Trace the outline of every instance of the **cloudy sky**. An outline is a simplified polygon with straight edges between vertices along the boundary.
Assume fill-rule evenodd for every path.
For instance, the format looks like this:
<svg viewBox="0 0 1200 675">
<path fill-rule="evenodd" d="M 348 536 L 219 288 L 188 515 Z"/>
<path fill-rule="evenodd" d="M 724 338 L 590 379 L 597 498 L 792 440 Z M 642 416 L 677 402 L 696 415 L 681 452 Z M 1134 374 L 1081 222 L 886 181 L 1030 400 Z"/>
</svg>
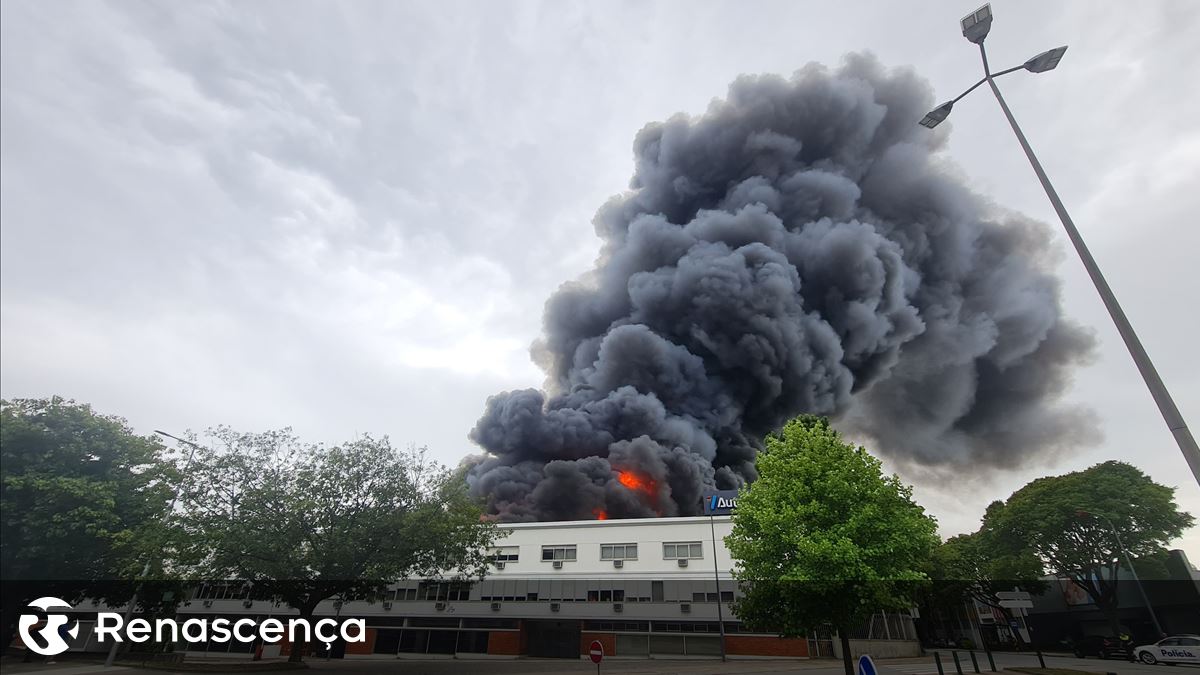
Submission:
<svg viewBox="0 0 1200 675">
<path fill-rule="evenodd" d="M 589 267 L 599 248 L 590 220 L 604 200 L 628 187 L 636 130 L 679 111 L 698 114 L 740 73 L 790 73 L 811 60 L 836 65 L 847 51 L 870 50 L 889 66 L 914 67 L 947 99 L 979 78 L 978 53 L 958 33 L 957 20 L 976 3 L 604 2 L 83 3 L 12 1 L 1 3 L 0 393 L 6 398 L 63 394 L 126 417 L 139 431 L 200 429 L 221 423 L 251 431 L 292 425 L 306 439 L 335 442 L 365 431 L 428 446 L 447 464 L 475 450 L 466 437 L 489 393 L 542 384 L 527 348 L 540 332 L 542 303 L 557 286 Z M 988 56 L 1004 68 L 1052 46 L 1071 45 L 1060 69 L 1040 76 L 1018 73 L 999 82 L 1187 419 L 1200 426 L 1200 380 L 1196 213 L 1200 212 L 1200 89 L 1186 85 L 1200 65 L 1200 3 L 997 2 Z M 1033 478 L 1116 458 L 1132 462 L 1178 490 L 1180 503 L 1200 515 L 1200 493 L 1081 266 L 1060 234 L 1066 314 L 1095 330 L 1101 349 L 1068 396 L 1098 412 L 1105 441 L 1087 451 L 1007 472 L 991 470 L 950 482 L 906 474 L 947 535 L 975 528 L 984 506 Z M 1000 205 L 1054 223 L 1053 212 L 992 97 L 980 90 L 955 107 L 947 155 L 974 188 Z M 1178 543 L 1200 562 L 1200 532 L 1194 530 Z"/>
</svg>

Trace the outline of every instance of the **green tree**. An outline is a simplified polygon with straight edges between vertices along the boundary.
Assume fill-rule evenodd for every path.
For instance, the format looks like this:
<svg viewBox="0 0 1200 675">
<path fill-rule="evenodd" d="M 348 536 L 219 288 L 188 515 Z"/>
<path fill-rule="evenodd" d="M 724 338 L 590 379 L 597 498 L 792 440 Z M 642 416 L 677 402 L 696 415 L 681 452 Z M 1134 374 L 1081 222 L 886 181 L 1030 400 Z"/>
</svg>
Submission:
<svg viewBox="0 0 1200 675">
<path fill-rule="evenodd" d="M 766 448 L 756 460 L 760 478 L 741 493 L 727 545 L 737 562 L 733 575 L 741 582 L 742 594 L 734 608 L 744 622 L 791 637 L 800 636 L 827 622 L 839 632 L 846 674 L 853 675 L 848 633 L 876 611 L 912 607 L 917 584 L 926 577 L 919 569 L 937 542 L 935 522 L 912 500 L 911 489 L 894 476 L 883 476 L 880 462 L 861 448 L 845 443 L 824 418 L 805 416 L 790 421 L 781 431 L 766 439 Z"/>
<path fill-rule="evenodd" d="M 1134 466 L 1118 461 L 1108 461 L 1077 472 L 1034 480 L 1013 494 L 1002 507 L 997 507 L 993 516 L 997 542 L 1009 552 L 1029 550 L 1040 558 L 1047 567 L 1085 591 L 1107 617 L 1113 636 L 1121 632 L 1118 616 L 1117 576 L 1124 562 L 1113 527 L 1131 558 L 1160 557 L 1167 543 L 1178 536 L 1195 521 L 1190 514 L 1180 511 L 1174 500 L 1174 488 L 1156 483 Z"/>
<path fill-rule="evenodd" d="M 1030 549 L 1011 550 L 999 543 L 994 521 L 1003 504 L 995 501 L 986 511 L 980 531 L 952 537 L 934 550 L 931 560 L 933 584 L 959 603 L 971 599 L 989 607 L 1003 615 L 1005 626 L 1014 621 L 1011 609 L 1000 606 L 996 593 L 1018 589 L 1035 594 L 1043 593 L 1049 584 L 1040 578 L 1045 574 L 1042 562 Z M 1017 634 L 1018 643 L 1022 643 L 1021 636 Z"/>
<path fill-rule="evenodd" d="M 5 582 L 3 606 L 5 636 L 11 639 L 21 607 L 38 595 L 55 595 L 71 603 L 85 595 L 123 601 L 132 591 L 131 583 L 113 583 L 121 579 L 131 580 L 139 571 L 147 553 L 160 539 L 159 523 L 170 500 L 170 477 L 174 474 L 157 439 L 137 436 L 122 418 L 97 414 L 90 406 L 58 397 L 43 399 L 19 399 L 0 401 L 0 574 Z"/>
<path fill-rule="evenodd" d="M 177 530 L 178 556 L 194 574 L 215 579 L 240 579 L 251 583 L 256 594 L 281 598 L 308 620 L 322 599 L 368 596 L 388 583 L 411 575 L 434 576 L 448 573 L 455 578 L 482 577 L 488 563 L 487 548 L 496 536 L 494 526 L 482 519 L 480 507 L 466 495 L 465 481 L 426 457 L 424 450 L 397 451 L 386 438 L 363 437 L 336 447 L 303 444 L 288 430 L 258 434 L 239 434 L 225 427 L 210 431 L 216 447 L 200 450 L 185 481 Z M 297 644 L 290 658 L 299 662 L 302 651 Z"/>
</svg>

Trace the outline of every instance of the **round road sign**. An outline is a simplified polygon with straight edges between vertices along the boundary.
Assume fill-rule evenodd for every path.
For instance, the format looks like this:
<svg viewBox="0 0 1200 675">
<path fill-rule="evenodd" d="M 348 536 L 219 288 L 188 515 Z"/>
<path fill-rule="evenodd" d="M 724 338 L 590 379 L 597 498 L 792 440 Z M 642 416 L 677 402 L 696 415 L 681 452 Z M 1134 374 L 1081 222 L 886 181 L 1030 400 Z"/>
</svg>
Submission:
<svg viewBox="0 0 1200 675">
<path fill-rule="evenodd" d="M 589 654 L 591 661 L 597 664 L 600 664 L 604 655 L 604 651 L 602 643 L 598 640 L 593 640 L 590 645 L 589 650 Z"/>
</svg>

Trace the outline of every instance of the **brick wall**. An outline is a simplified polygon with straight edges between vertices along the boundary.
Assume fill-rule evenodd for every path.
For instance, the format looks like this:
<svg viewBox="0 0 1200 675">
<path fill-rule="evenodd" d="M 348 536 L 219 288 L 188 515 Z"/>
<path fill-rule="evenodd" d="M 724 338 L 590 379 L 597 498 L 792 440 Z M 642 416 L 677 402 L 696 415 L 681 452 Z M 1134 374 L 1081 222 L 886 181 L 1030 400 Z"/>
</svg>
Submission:
<svg viewBox="0 0 1200 675">
<path fill-rule="evenodd" d="M 366 628 L 366 640 L 363 642 L 346 642 L 345 655 L 368 655 L 373 653 L 374 646 L 377 634 L 377 630 L 373 628 Z M 352 637 L 356 637 L 353 633 L 353 628 L 348 628 L 347 631 Z"/>
<path fill-rule="evenodd" d="M 523 652 L 522 645 L 522 632 L 506 631 L 490 631 L 489 633 L 487 653 L 498 655 L 519 655 Z"/>
<path fill-rule="evenodd" d="M 593 640 L 599 640 L 603 646 L 605 656 L 612 656 L 616 654 L 615 643 L 615 635 L 610 633 L 598 633 L 582 632 L 580 642 L 580 654 L 586 657 L 590 652 L 590 645 Z"/>
<path fill-rule="evenodd" d="M 730 635 L 726 637 L 727 654 L 736 655 L 775 656 L 780 657 L 808 657 L 808 647 L 807 640 L 803 638 L 781 638 L 765 636 L 752 636 Z"/>
</svg>

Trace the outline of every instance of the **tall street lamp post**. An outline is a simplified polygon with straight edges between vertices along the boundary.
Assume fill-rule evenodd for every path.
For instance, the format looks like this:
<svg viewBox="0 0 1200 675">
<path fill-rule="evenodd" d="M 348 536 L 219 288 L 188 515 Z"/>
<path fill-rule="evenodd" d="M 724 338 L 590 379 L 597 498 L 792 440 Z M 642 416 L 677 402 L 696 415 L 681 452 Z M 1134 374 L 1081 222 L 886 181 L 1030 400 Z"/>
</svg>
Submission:
<svg viewBox="0 0 1200 675">
<path fill-rule="evenodd" d="M 184 467 L 185 473 L 189 468 L 195 453 L 200 446 L 190 441 L 182 439 L 163 431 L 155 430 L 155 434 L 173 439 L 190 447 L 189 455 Z M 138 601 L 141 588 L 141 584 L 139 583 L 130 599 L 123 616 L 123 626 L 128 624 Z M 114 641 L 107 655 L 104 665 L 109 668 L 113 665 L 119 648 L 120 642 Z M 179 497 L 179 490 L 177 486 L 169 507 L 164 514 L 161 522 L 165 524 L 173 513 Z M 143 582 L 151 570 L 151 561 L 147 560 L 138 578 L 139 582 Z"/>
<path fill-rule="evenodd" d="M 934 128 L 948 117 L 955 103 L 985 82 L 989 85 L 1044 189 L 1066 232 L 1103 301 L 1179 448 L 1190 468 L 1196 481 L 1200 485 L 1200 450 L 1184 419 L 1085 243 L 995 83 L 994 78 L 1023 69 L 1036 74 L 1056 68 L 1066 50 L 1066 46 L 1046 51 L 1017 66 L 993 74 L 988 63 L 984 43 L 992 22 L 991 6 L 987 4 L 960 20 L 963 34 L 970 41 L 979 46 L 985 76 L 957 97 L 939 106 L 924 116 L 919 123 L 928 128 Z"/>
</svg>

